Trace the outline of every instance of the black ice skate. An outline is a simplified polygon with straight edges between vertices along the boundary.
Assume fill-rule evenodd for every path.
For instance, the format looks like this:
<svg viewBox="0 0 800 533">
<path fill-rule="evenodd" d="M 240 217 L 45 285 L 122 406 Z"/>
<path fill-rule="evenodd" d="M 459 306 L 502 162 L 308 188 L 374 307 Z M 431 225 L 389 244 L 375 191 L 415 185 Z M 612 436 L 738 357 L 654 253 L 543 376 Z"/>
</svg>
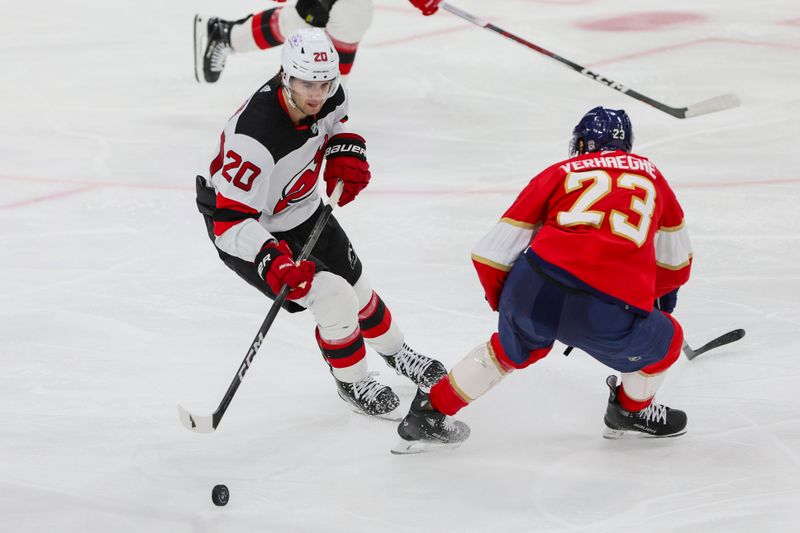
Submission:
<svg viewBox="0 0 800 533">
<path fill-rule="evenodd" d="M 448 374 L 443 364 L 437 360 L 433 359 L 414 351 L 408 345 L 404 344 L 400 351 L 396 354 L 391 356 L 382 355 L 383 358 L 390 367 L 394 368 L 397 373 L 410 379 L 419 387 L 428 390 L 443 377 Z"/>
<path fill-rule="evenodd" d="M 391 451 L 394 454 L 416 454 L 438 448 L 454 448 L 459 446 L 470 436 L 470 429 L 468 425 L 460 421 L 455 420 L 434 409 L 430 402 L 428 394 L 419 388 L 416 396 L 412 402 L 409 412 L 398 426 L 399 441 Z"/>
<path fill-rule="evenodd" d="M 400 416 L 392 416 L 392 412 L 399 406 L 399 399 L 391 388 L 376 381 L 373 376 L 377 375 L 377 372 L 370 372 L 365 377 L 354 383 L 349 383 L 336 380 L 339 396 L 353 406 L 357 412 L 368 415 L 397 420 Z"/>
<path fill-rule="evenodd" d="M 617 439 L 622 437 L 627 431 L 639 433 L 646 437 L 672 437 L 682 435 L 686 432 L 687 418 L 685 412 L 658 404 L 654 402 L 646 408 L 640 411 L 630 412 L 623 409 L 618 402 L 617 393 L 617 376 L 609 376 L 606 381 L 610 389 L 608 404 L 604 420 L 606 427 L 603 437 L 609 439 Z"/>
<path fill-rule="evenodd" d="M 219 18 L 213 17 L 207 20 L 196 14 L 194 21 L 194 44 L 195 66 L 195 77 L 198 82 L 215 83 L 224 69 L 227 57 L 231 50 L 230 39 L 230 34 L 233 23 Z"/>
</svg>

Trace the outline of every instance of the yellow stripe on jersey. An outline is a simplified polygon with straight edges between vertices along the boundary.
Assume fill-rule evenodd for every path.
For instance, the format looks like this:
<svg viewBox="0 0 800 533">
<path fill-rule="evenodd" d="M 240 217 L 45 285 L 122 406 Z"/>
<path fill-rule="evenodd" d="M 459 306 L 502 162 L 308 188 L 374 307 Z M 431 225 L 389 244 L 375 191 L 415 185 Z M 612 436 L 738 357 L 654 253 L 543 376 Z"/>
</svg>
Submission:
<svg viewBox="0 0 800 533">
<path fill-rule="evenodd" d="M 499 223 L 505 223 L 519 228 L 526 229 L 534 229 L 536 225 L 534 224 L 518 221 L 511 218 L 505 217 L 500 219 Z"/>
<path fill-rule="evenodd" d="M 499 270 L 507 272 L 511 270 L 511 266 L 500 264 L 492 261 L 486 258 L 475 255 L 477 254 L 472 254 L 471 257 L 473 261 L 486 265 Z"/>
</svg>

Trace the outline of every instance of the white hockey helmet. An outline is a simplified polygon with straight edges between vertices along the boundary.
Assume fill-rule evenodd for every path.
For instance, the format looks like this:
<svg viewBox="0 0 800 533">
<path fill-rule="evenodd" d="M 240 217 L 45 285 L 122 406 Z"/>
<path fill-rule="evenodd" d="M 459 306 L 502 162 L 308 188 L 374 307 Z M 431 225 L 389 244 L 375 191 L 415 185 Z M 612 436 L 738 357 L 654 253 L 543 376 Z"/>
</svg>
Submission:
<svg viewBox="0 0 800 533">
<path fill-rule="evenodd" d="M 339 85 L 340 76 L 339 67 L 339 56 L 327 34 L 321 28 L 303 28 L 291 33 L 283 44 L 281 61 L 282 71 L 282 84 L 291 92 L 289 83 L 291 78 L 295 78 L 306 81 L 332 81 L 328 96 L 332 96 L 336 91 Z"/>
</svg>

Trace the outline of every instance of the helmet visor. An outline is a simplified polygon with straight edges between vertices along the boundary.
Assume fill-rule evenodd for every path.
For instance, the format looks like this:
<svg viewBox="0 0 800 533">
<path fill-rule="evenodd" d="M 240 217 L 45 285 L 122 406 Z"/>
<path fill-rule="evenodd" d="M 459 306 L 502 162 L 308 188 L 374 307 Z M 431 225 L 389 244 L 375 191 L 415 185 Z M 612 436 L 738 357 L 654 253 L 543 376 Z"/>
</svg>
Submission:
<svg viewBox="0 0 800 533">
<path fill-rule="evenodd" d="M 288 87 L 292 94 L 304 100 L 315 100 L 320 99 L 325 100 L 333 95 L 338 87 L 338 78 L 333 80 L 315 81 L 308 81 L 293 77 L 289 77 Z"/>
</svg>

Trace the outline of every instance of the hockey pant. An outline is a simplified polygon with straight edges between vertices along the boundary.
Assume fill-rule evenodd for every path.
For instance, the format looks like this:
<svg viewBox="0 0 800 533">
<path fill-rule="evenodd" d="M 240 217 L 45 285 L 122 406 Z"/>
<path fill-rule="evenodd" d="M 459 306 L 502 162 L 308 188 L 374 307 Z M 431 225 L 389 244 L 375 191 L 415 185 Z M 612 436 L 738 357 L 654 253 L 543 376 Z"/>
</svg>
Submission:
<svg viewBox="0 0 800 533">
<path fill-rule="evenodd" d="M 270 48 L 282 44 L 286 36 L 301 28 L 310 27 L 324 27 L 339 54 L 340 71 L 343 76 L 348 75 L 352 67 L 358 46 L 371 23 L 373 15 L 373 0 L 299 0 L 295 6 L 277 7 L 252 15 L 232 28 L 231 37 L 231 46 L 236 53 Z"/>
<path fill-rule="evenodd" d="M 293 313 L 308 309 L 315 318 L 317 342 L 335 377 L 340 381 L 355 382 L 367 374 L 364 340 L 381 355 L 395 355 L 404 345 L 404 335 L 392 318 L 391 313 L 382 300 L 373 290 L 363 271 L 363 267 L 346 234 L 334 216 L 330 216 L 308 260 L 315 262 L 316 272 L 309 293 L 301 299 L 284 302 L 283 309 Z M 228 254 L 217 248 L 218 254 L 224 263 L 248 283 L 271 299 L 277 297 L 258 274 L 253 263 Z M 295 256 L 299 254 L 322 210 L 322 203 L 313 216 L 292 230 L 272 233 L 275 238 L 286 241 Z M 198 177 L 198 206 L 203 214 L 209 236 L 214 241 L 213 226 L 214 196 L 213 189 L 207 187 L 202 177 Z"/>
<path fill-rule="evenodd" d="M 446 414 L 453 414 L 491 388 L 512 370 L 526 367 L 546 356 L 556 340 L 584 351 L 602 363 L 622 373 L 622 385 L 618 393 L 622 408 L 637 411 L 648 406 L 664 378 L 666 370 L 678 359 L 683 341 L 682 328 L 672 316 L 656 310 L 645 316 L 631 312 L 617 304 L 606 302 L 590 294 L 562 286 L 546 279 L 522 258 L 513 266 L 504 286 L 500 301 L 498 330 L 487 343 L 476 348 L 456 365 L 450 373 L 432 388 L 431 401 L 435 407 Z"/>
</svg>

